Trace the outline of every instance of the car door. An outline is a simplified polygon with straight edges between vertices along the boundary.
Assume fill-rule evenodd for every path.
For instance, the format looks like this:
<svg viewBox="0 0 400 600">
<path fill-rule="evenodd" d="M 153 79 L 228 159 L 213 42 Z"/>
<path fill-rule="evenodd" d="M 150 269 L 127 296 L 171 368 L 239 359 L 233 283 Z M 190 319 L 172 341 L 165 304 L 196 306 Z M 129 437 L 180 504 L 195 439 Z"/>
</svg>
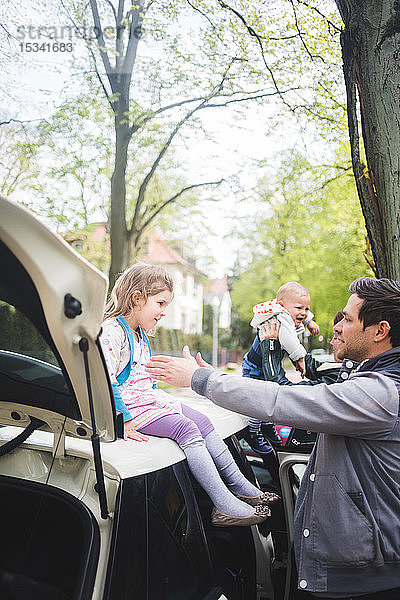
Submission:
<svg viewBox="0 0 400 600">
<path fill-rule="evenodd" d="M 309 594 L 297 589 L 297 574 L 294 557 L 294 510 L 301 481 L 305 471 L 309 458 L 309 454 L 305 454 L 279 451 L 277 454 L 279 465 L 279 477 L 282 494 L 282 502 L 286 524 L 287 538 L 287 563 L 282 600 L 298 600 L 308 598 Z"/>
</svg>

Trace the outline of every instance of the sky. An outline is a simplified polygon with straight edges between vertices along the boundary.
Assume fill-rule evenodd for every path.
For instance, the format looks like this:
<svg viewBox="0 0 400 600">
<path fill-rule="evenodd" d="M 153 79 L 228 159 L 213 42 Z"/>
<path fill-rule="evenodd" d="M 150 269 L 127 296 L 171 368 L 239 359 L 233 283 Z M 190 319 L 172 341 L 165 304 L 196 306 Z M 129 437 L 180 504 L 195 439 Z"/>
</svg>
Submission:
<svg viewBox="0 0 400 600">
<path fill-rule="evenodd" d="M 233 223 L 245 223 L 258 216 L 259 206 L 251 202 L 251 191 L 257 184 L 255 164 L 260 160 L 270 169 L 277 163 L 279 153 L 290 145 L 311 155 L 320 153 L 320 147 L 313 137 L 291 124 L 291 131 L 271 131 L 269 125 L 275 109 L 274 102 L 265 102 L 263 106 L 247 110 L 245 119 L 232 126 L 232 117 L 223 109 L 202 111 L 201 120 L 203 129 L 207 131 L 206 137 L 198 130 L 191 133 L 190 146 L 178 140 L 174 147 L 176 159 L 184 164 L 184 172 L 189 182 L 219 180 L 222 176 L 230 182 L 222 187 L 218 202 L 206 203 L 207 221 L 210 230 L 206 237 L 206 245 L 214 260 L 212 265 L 199 259 L 199 267 L 206 265 L 211 275 L 218 277 L 231 270 L 238 255 L 247 242 L 239 240 L 231 234 Z M 3 0 L 0 7 L 0 42 L 4 50 L 0 58 L 3 75 L 0 85 L 0 108 L 3 118 L 13 118 L 23 120 L 33 120 L 49 116 L 65 95 L 72 96 L 79 91 L 79 81 L 73 74 L 73 62 L 81 51 L 78 41 L 62 26 L 69 22 L 62 10 L 54 13 L 54 0 L 21 0 Z M 200 233 L 193 222 L 193 229 L 186 232 L 195 239 Z M 58 44 L 49 39 L 51 35 L 56 36 Z"/>
</svg>

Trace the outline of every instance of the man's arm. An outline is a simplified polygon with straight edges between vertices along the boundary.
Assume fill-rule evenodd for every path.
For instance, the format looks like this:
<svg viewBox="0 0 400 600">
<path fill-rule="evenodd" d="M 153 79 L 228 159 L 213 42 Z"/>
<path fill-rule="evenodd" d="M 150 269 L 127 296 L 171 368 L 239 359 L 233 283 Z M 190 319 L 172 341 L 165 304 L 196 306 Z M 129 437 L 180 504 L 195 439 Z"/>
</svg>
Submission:
<svg viewBox="0 0 400 600">
<path fill-rule="evenodd" d="M 216 404 L 230 410 L 268 422 L 285 423 L 313 431 L 366 439 L 386 439 L 397 423 L 398 417 L 399 396 L 395 383 L 386 376 L 373 372 L 359 372 L 351 375 L 345 382 L 328 385 L 323 383 L 313 386 L 280 386 L 273 382 L 268 382 L 221 373 L 206 367 L 198 355 L 196 362 L 185 346 L 183 358 L 163 356 L 153 357 L 145 368 L 154 378 L 174 386 L 185 387 L 190 385 L 195 392 L 208 398 Z"/>
<path fill-rule="evenodd" d="M 288 424 L 313 431 L 369 439 L 385 439 L 391 432 L 397 421 L 398 415 L 398 393 L 394 382 L 388 378 L 377 373 L 359 373 L 351 376 L 346 382 L 329 385 L 321 384 L 314 386 L 280 386 L 275 383 L 242 378 L 204 369 L 199 369 L 194 372 L 192 379 L 192 389 L 198 393 L 204 395 L 218 405 L 233 411 L 262 420 Z"/>
<path fill-rule="evenodd" d="M 331 368 L 321 370 L 323 363 L 315 359 L 309 354 L 305 354 L 305 364 L 306 370 L 305 375 L 308 380 L 299 382 L 295 384 L 288 379 L 282 366 L 282 360 L 284 352 L 278 339 L 281 326 L 277 319 L 272 319 L 261 327 L 260 333 L 262 358 L 264 376 L 267 381 L 272 381 L 282 385 L 315 385 L 319 383 L 325 383 L 329 384 L 337 382 L 340 366 L 341 365 L 333 363 Z"/>
<path fill-rule="evenodd" d="M 263 363 L 264 380 L 276 382 L 280 385 L 316 385 L 320 383 L 332 384 L 337 382 L 340 369 L 340 363 L 333 363 L 327 368 L 320 370 L 323 365 L 328 365 L 328 363 L 322 363 L 314 358 L 309 354 L 305 355 L 306 374 L 307 380 L 294 383 L 288 379 L 282 365 L 282 353 L 279 341 L 272 339 L 266 339 L 261 342 L 261 347 Z"/>
</svg>

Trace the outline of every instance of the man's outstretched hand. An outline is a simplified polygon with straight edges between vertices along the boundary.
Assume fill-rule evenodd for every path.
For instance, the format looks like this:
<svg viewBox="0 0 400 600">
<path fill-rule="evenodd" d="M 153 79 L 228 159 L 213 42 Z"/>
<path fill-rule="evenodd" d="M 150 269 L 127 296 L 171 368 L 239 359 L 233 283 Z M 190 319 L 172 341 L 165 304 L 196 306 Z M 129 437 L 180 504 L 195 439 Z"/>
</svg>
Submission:
<svg viewBox="0 0 400 600">
<path fill-rule="evenodd" d="M 161 355 L 152 357 L 146 366 L 146 371 L 155 379 L 176 387 L 190 387 L 192 375 L 199 367 L 213 368 L 203 360 L 199 352 L 195 358 L 191 356 L 188 346 L 183 347 L 183 358 L 179 358 Z"/>
</svg>

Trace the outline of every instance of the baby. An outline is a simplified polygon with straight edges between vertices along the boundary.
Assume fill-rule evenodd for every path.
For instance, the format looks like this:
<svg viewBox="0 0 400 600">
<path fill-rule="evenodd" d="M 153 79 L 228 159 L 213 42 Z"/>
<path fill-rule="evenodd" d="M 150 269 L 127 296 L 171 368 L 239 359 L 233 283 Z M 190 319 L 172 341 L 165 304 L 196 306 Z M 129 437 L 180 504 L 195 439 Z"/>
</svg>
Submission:
<svg viewBox="0 0 400 600">
<path fill-rule="evenodd" d="M 304 378 L 305 371 L 305 359 L 306 351 L 297 336 L 307 327 L 312 335 L 319 335 L 319 326 L 312 320 L 313 316 L 309 309 L 310 301 L 310 295 L 305 287 L 296 282 L 288 282 L 278 289 L 276 299 L 258 304 L 253 308 L 254 316 L 251 322 L 252 326 L 258 329 L 258 333 L 250 349 L 242 360 L 242 376 L 258 379 L 264 379 L 260 341 L 264 339 L 268 328 L 268 321 L 273 317 L 278 319 L 281 324 L 279 335 L 279 339 L 282 349 L 286 351 Z M 263 459 L 267 460 L 270 455 L 271 447 L 270 443 L 277 446 L 281 445 L 281 441 L 272 423 L 262 423 L 259 419 L 249 418 L 249 442 L 251 447 L 262 455 Z"/>
<path fill-rule="evenodd" d="M 264 328 L 267 321 L 273 317 L 275 317 L 280 321 L 281 325 L 279 333 L 279 341 L 283 350 L 285 350 L 296 367 L 301 373 L 303 378 L 305 374 L 305 365 L 304 358 L 306 354 L 306 350 L 299 340 L 298 335 L 304 331 L 305 324 L 313 336 L 319 334 L 319 326 L 312 320 L 313 315 L 310 311 L 310 296 L 306 288 L 297 282 L 288 282 L 279 288 L 277 294 L 276 299 L 258 304 L 253 307 L 254 316 L 250 324 L 255 328 L 259 329 L 259 336 L 261 340 L 264 339 Z"/>
</svg>

